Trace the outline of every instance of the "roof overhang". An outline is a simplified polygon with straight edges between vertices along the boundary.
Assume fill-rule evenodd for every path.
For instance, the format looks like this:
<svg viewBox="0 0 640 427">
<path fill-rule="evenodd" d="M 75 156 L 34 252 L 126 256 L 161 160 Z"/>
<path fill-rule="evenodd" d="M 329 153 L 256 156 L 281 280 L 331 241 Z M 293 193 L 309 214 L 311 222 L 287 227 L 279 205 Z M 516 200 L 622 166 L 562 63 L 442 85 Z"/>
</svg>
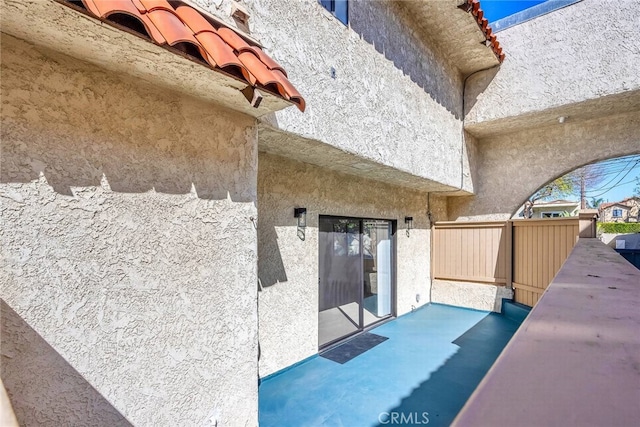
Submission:
<svg viewBox="0 0 640 427">
<path fill-rule="evenodd" d="M 345 151 L 317 140 L 310 139 L 291 133 L 285 132 L 276 128 L 270 123 L 261 120 L 258 125 L 259 139 L 259 151 L 291 159 L 341 173 L 397 186 L 414 189 L 421 192 L 434 192 L 447 193 L 447 195 L 470 195 L 470 193 L 453 185 L 449 185 L 404 171 L 396 167 L 381 164 L 355 153 Z"/>
<path fill-rule="evenodd" d="M 477 0 L 415 0 L 413 1 L 396 1 L 397 5 L 406 11 L 408 15 L 412 17 L 418 29 L 418 34 L 436 44 L 447 56 L 463 75 L 468 75 L 474 72 L 499 65 L 505 57 L 483 13 Z"/>
<path fill-rule="evenodd" d="M 578 202 L 574 203 L 561 203 L 563 204 L 557 203 L 537 203 L 532 207 L 536 209 L 547 208 L 556 208 L 569 207 L 576 208 L 581 204 Z"/>
<path fill-rule="evenodd" d="M 628 210 L 632 209 L 632 207 L 630 206 L 619 203 L 615 203 L 601 208 L 602 210 L 612 208 L 622 208 Z"/>
<path fill-rule="evenodd" d="M 99 66 L 110 71 L 128 74 L 154 84 L 226 107 L 255 117 L 259 117 L 291 106 L 291 102 L 267 91 L 260 91 L 262 99 L 257 107 L 252 106 L 246 97 L 248 83 L 233 76 L 213 70 L 194 61 L 186 55 L 167 49 L 117 27 L 107 24 L 53 0 L 0 0 L 1 12 L 0 28 L 2 32 L 24 40 Z"/>
</svg>

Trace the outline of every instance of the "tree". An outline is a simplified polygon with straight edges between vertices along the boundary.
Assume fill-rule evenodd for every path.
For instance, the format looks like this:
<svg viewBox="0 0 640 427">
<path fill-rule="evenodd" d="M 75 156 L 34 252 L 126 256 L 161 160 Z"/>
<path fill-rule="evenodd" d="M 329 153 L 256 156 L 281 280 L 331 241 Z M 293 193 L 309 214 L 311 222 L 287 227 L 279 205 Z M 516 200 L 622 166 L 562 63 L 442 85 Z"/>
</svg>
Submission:
<svg viewBox="0 0 640 427">
<path fill-rule="evenodd" d="M 597 209 L 599 208 L 601 204 L 605 202 L 605 199 L 603 198 L 598 198 L 592 197 L 590 202 L 588 204 L 588 208 L 593 209 Z"/>
<path fill-rule="evenodd" d="M 596 164 L 589 164 L 573 171 L 566 175 L 567 179 L 572 180 L 575 190 L 571 192 L 579 193 L 581 204 L 581 209 L 585 209 L 588 204 L 586 198 L 586 192 L 590 189 L 592 189 L 602 182 L 606 176 L 606 171 L 603 165 Z"/>
<path fill-rule="evenodd" d="M 598 198 L 592 197 L 590 203 L 588 203 L 588 207 L 592 209 L 598 209 L 600 205 L 604 202 L 604 199 L 602 198 Z"/>
<path fill-rule="evenodd" d="M 636 182 L 633 195 L 637 197 L 640 197 L 640 176 L 636 176 L 635 180 Z"/>
<path fill-rule="evenodd" d="M 567 196 L 573 193 L 575 188 L 575 182 L 569 175 L 565 175 L 554 180 L 548 183 L 542 187 L 525 202 L 523 212 L 524 218 L 531 218 L 532 214 L 532 208 L 537 201 Z"/>
</svg>

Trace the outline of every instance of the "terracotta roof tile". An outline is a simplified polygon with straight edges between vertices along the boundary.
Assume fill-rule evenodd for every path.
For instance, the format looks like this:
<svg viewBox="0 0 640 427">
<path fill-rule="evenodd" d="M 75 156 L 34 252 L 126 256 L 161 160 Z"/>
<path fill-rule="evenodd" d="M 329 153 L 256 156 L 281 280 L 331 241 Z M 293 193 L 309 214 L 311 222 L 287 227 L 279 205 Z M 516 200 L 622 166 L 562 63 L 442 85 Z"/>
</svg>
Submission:
<svg viewBox="0 0 640 427">
<path fill-rule="evenodd" d="M 271 72 L 253 51 L 244 51 L 238 54 L 238 57 L 244 66 L 248 69 L 250 69 L 257 80 L 262 86 L 276 85 L 278 92 L 284 97 L 288 97 L 282 85 L 278 80 L 275 73 Z"/>
<path fill-rule="evenodd" d="M 488 21 L 484 16 L 484 11 L 481 9 L 480 0 L 465 0 L 465 2 L 459 7 L 473 15 L 479 27 L 484 34 L 486 41 L 500 62 L 503 62 L 505 55 L 502 50 L 496 37 L 489 25 Z"/>
<path fill-rule="evenodd" d="M 224 68 L 228 66 L 236 66 L 244 69 L 244 67 L 235 54 L 233 49 L 222 40 L 216 33 L 210 32 L 201 32 L 195 36 L 199 43 L 203 46 L 210 57 L 209 62 L 214 64 L 221 68 Z"/>
<path fill-rule="evenodd" d="M 268 91 L 294 103 L 301 111 L 305 111 L 305 101 L 289 80 L 283 67 L 266 54 L 260 47 L 242 37 L 232 29 L 209 19 L 197 10 L 180 1 L 154 0 L 83 0 L 79 1 L 57 0 L 61 3 L 76 9 L 82 8 L 90 15 L 112 25 L 123 26 L 161 46 L 172 46 L 213 69 L 222 71 L 245 82 L 251 86 Z M 118 19 L 122 15 L 126 15 L 138 21 L 144 28 L 145 34 L 141 34 L 138 29 L 128 25 L 126 20 Z"/>
<path fill-rule="evenodd" d="M 137 9 L 138 7 L 139 12 L 142 13 L 146 12 L 146 9 L 140 0 L 132 0 L 132 2 Z"/>
<path fill-rule="evenodd" d="M 150 12 L 159 9 L 168 11 L 173 12 L 174 8 L 169 4 L 167 0 L 138 0 L 137 4 L 138 3 L 143 6 L 145 10 L 140 11 L 143 13 Z M 115 0 L 124 2 L 128 0 Z M 97 1 L 103 1 L 99 0 Z"/>
<path fill-rule="evenodd" d="M 181 42 L 191 43 L 198 48 L 202 49 L 201 45 L 196 40 L 192 30 L 183 23 L 178 16 L 168 10 L 157 8 L 148 12 L 147 15 L 169 45 L 174 45 Z"/>
<path fill-rule="evenodd" d="M 194 33 L 196 35 L 202 32 L 215 32 L 215 30 L 212 26 L 210 22 L 205 19 L 200 13 L 191 7 L 183 5 L 181 5 L 176 8 L 176 13 L 178 16 Z"/>
</svg>

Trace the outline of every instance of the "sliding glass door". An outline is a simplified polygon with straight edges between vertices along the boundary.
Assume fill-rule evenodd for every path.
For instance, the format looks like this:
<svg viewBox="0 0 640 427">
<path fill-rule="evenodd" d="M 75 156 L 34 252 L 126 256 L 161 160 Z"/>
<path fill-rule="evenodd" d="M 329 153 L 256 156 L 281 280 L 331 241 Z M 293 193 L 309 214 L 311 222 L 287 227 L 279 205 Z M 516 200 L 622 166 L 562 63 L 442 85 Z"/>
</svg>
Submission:
<svg viewBox="0 0 640 427">
<path fill-rule="evenodd" d="M 363 256 L 364 290 L 363 298 L 364 312 L 364 325 L 367 326 L 381 319 L 391 315 L 392 271 L 391 223 L 387 221 L 373 220 L 363 220 Z"/>
<path fill-rule="evenodd" d="M 392 226 L 391 221 L 321 216 L 319 224 L 319 346 L 323 347 L 355 333 L 376 322 L 392 315 L 393 283 L 393 259 Z"/>
</svg>

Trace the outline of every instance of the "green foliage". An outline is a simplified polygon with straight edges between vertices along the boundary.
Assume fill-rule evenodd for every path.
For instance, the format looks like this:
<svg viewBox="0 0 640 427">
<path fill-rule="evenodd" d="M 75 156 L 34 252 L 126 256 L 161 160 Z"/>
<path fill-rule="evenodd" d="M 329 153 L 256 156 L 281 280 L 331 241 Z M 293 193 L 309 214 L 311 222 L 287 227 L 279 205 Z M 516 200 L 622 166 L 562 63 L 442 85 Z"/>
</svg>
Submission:
<svg viewBox="0 0 640 427">
<path fill-rule="evenodd" d="M 530 199 L 531 203 L 540 200 L 555 199 L 567 196 L 573 193 L 575 186 L 573 180 L 566 176 L 562 176 L 540 188 Z"/>
<path fill-rule="evenodd" d="M 598 209 L 600 205 L 600 204 L 604 203 L 604 199 L 602 198 L 598 198 L 592 197 L 590 202 L 588 202 L 588 207 L 592 209 Z"/>
<path fill-rule="evenodd" d="M 597 226 L 599 232 L 602 233 L 623 234 L 636 233 L 640 233 L 640 223 L 624 223 L 609 222 L 605 223 L 598 223 Z"/>
<path fill-rule="evenodd" d="M 532 214 L 532 208 L 537 201 L 542 200 L 556 199 L 567 196 L 573 193 L 574 189 L 574 182 L 566 175 L 561 177 L 560 177 L 555 180 L 548 183 L 535 192 L 524 204 L 523 214 L 524 218 L 531 218 Z"/>
</svg>

